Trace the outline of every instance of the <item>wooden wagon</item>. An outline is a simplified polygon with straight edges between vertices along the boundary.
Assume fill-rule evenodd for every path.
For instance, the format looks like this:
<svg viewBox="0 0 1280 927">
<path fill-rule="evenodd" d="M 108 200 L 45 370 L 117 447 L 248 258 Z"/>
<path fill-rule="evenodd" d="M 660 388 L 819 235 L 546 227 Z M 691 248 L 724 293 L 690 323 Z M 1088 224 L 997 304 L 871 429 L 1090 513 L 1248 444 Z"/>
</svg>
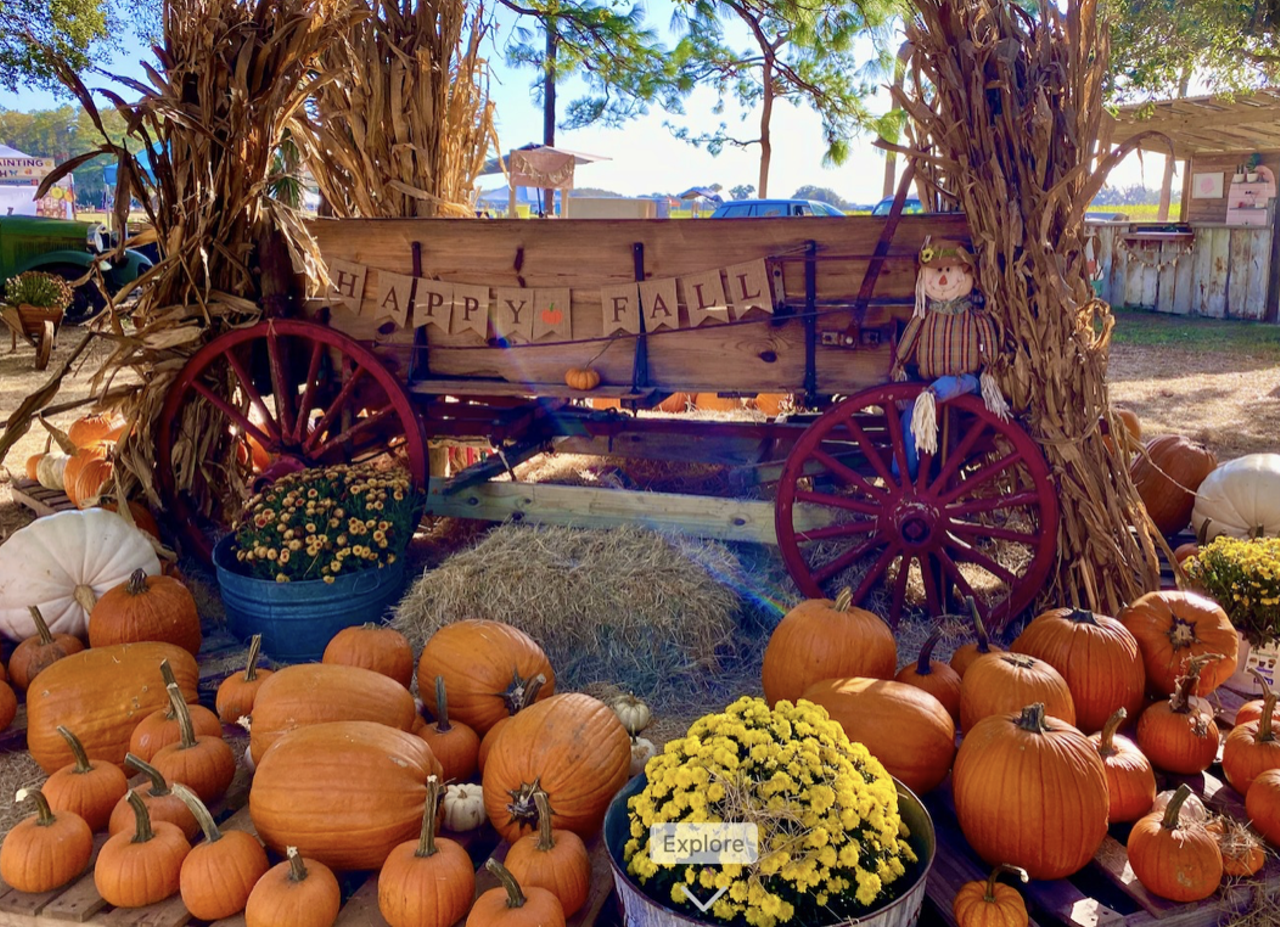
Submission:
<svg viewBox="0 0 1280 927">
<path fill-rule="evenodd" d="M 16 348 L 17 338 L 21 337 L 36 349 L 35 370 L 45 370 L 56 342 L 56 335 L 64 316 L 63 310 L 22 304 L 0 306 L 0 318 L 11 331 L 11 351 Z"/>
<path fill-rule="evenodd" d="M 925 384 L 888 382 L 893 346 L 911 310 L 918 253 L 926 236 L 967 237 L 963 216 L 682 221 L 547 221 L 345 220 L 313 223 L 333 284 L 326 298 L 310 299 L 295 317 L 265 321 L 212 340 L 178 374 L 163 412 L 156 467 L 163 494 L 190 544 L 207 553 L 229 510 L 200 499 L 201 451 L 210 442 L 209 423 L 269 454 L 271 471 L 393 452 L 427 490 L 428 514 L 588 525 L 625 521 L 723 539 L 776 543 L 791 576 L 806 596 L 828 595 L 845 586 L 894 622 L 907 611 L 943 614 L 972 594 L 987 618 L 1000 627 L 1032 603 L 1054 562 L 1058 509 L 1049 470 L 1037 445 L 1017 422 L 1001 422 L 971 396 L 944 405 L 939 453 L 923 456 L 917 477 L 906 476 L 901 412 Z M 496 480 L 539 452 L 555 450 L 729 464 L 748 475 L 746 498 L 733 499 Z M 794 393 L 803 412 L 727 423 L 648 411 L 675 392 L 741 396 Z M 431 451 L 452 444 L 484 447 L 478 463 L 448 475 Z M 565 371 L 589 365 L 601 374 L 601 385 L 586 392 L 566 386 Z M 619 410 L 594 409 L 584 399 L 617 399 Z"/>
</svg>

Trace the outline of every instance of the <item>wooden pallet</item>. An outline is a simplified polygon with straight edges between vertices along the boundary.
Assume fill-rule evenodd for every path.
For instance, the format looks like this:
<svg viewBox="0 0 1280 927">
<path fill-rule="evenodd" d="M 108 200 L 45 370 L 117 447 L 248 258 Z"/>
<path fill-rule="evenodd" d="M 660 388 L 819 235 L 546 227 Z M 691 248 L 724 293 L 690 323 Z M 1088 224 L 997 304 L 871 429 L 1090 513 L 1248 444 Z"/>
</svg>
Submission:
<svg viewBox="0 0 1280 927">
<path fill-rule="evenodd" d="M 86 924 L 95 927 L 182 927 L 209 924 L 192 917 L 178 896 L 141 908 L 112 908 L 97 891 L 92 875 L 92 859 L 86 872 L 63 888 L 40 894 L 21 893 L 0 883 L 0 927 L 57 927 L 61 925 Z M 611 867 L 602 841 L 598 838 L 587 846 L 593 863 L 590 891 L 585 906 L 567 921 L 567 927 L 605 927 L 616 923 Z M 377 907 L 377 873 L 348 873 L 340 876 L 344 901 L 335 927 L 388 927 Z M 463 844 L 477 866 L 477 895 L 498 885 L 483 865 L 489 857 L 504 859 L 508 847 L 490 827 L 478 831 L 448 836 Z M 247 808 L 241 808 L 220 824 L 220 829 L 254 832 Z M 245 927 L 245 917 L 241 914 L 213 922 L 214 927 Z M 106 836 L 99 834 L 95 840 L 94 859 Z"/>
<path fill-rule="evenodd" d="M 13 500 L 34 512 L 38 518 L 62 511 L 74 510 L 78 507 L 61 491 L 45 488 L 35 481 L 23 477 L 13 479 L 10 485 Z"/>
<path fill-rule="evenodd" d="M 1033 925 L 1073 927 L 1215 927 L 1230 914 L 1248 908 L 1258 895 L 1280 899 L 1280 857 L 1270 848 L 1266 865 L 1254 880 L 1227 879 L 1217 893 L 1201 903 L 1181 904 L 1154 896 L 1140 884 L 1128 863 L 1125 846 L 1131 825 L 1114 825 L 1091 863 L 1078 873 L 1064 880 L 1034 881 L 1022 887 Z M 949 781 L 923 799 L 934 821 L 938 842 L 938 855 L 929 877 L 927 893 L 941 922 L 956 927 L 951 908 L 957 890 L 964 882 L 984 880 L 991 869 L 970 847 L 959 829 Z M 1242 798 L 1224 782 L 1220 765 L 1215 765 L 1205 773 L 1191 777 L 1156 774 L 1161 791 L 1187 783 L 1210 810 L 1239 821 L 1249 821 Z M 1224 740 L 1244 697 L 1221 688 L 1212 698 Z"/>
</svg>

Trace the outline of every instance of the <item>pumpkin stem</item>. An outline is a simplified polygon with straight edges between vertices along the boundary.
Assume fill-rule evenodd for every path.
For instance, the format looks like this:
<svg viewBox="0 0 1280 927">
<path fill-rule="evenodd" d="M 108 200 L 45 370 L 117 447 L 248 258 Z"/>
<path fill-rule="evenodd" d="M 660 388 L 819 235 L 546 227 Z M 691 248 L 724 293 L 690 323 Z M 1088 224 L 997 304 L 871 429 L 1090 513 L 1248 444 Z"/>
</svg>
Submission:
<svg viewBox="0 0 1280 927">
<path fill-rule="evenodd" d="M 1085 624 L 1094 626 L 1098 625 L 1095 615 L 1091 610 L 1078 608 L 1072 608 L 1066 618 L 1070 621 L 1077 624 Z"/>
<path fill-rule="evenodd" d="M 917 676 L 932 675 L 931 661 L 932 653 L 940 638 L 940 630 L 935 629 L 926 640 L 922 646 L 917 660 L 916 669 Z"/>
<path fill-rule="evenodd" d="M 1189 786 L 1183 782 L 1178 788 L 1166 807 L 1161 825 L 1164 830 L 1174 830 L 1178 827 L 1181 808 L 1188 797 L 1192 794 Z"/>
<path fill-rule="evenodd" d="M 435 726 L 438 733 L 445 733 L 453 729 L 449 722 L 448 714 L 446 688 L 444 679 L 442 675 L 436 675 L 436 685 L 437 721 Z"/>
<path fill-rule="evenodd" d="M 1018 727 L 1025 731 L 1038 734 L 1046 733 L 1045 720 L 1045 705 L 1041 701 L 1024 707 L 1019 718 L 1015 723 Z"/>
<path fill-rule="evenodd" d="M 40 610 L 37 606 L 31 605 L 28 610 L 36 628 L 37 634 L 43 646 L 48 646 L 54 643 L 51 632 Z"/>
<path fill-rule="evenodd" d="M 16 793 L 15 802 L 21 802 L 31 797 L 37 804 L 37 817 L 36 826 L 48 827 L 56 823 L 56 817 L 50 807 L 46 798 L 38 788 L 23 788 Z"/>
<path fill-rule="evenodd" d="M 427 858 L 436 854 L 438 850 L 435 844 L 435 829 L 441 790 L 438 777 L 431 775 L 426 782 L 427 793 L 421 827 L 419 843 L 414 855 L 419 858 Z"/>
<path fill-rule="evenodd" d="M 92 587 L 86 584 L 76 585 L 73 591 L 73 599 L 84 609 L 86 613 L 91 613 L 96 606 L 98 600 L 97 596 Z"/>
<path fill-rule="evenodd" d="M 838 612 L 847 612 L 852 604 L 852 587 L 844 587 L 838 594 L 835 600 L 834 610 Z"/>
<path fill-rule="evenodd" d="M 530 680 L 524 680 L 518 673 L 513 673 L 513 680 L 511 685 L 505 693 L 500 693 L 511 716 L 535 702 L 541 690 L 547 681 L 545 675 L 540 673 Z"/>
<path fill-rule="evenodd" d="M 288 877 L 289 881 L 294 882 L 301 882 L 307 879 L 309 874 L 305 866 L 303 859 L 299 854 L 297 847 L 290 846 L 286 848 L 287 855 L 290 865 L 290 871 Z"/>
<path fill-rule="evenodd" d="M 994 891 L 998 877 L 1003 873 L 1016 874 L 1022 883 L 1027 883 L 1029 879 L 1028 873 L 1022 868 L 1006 864 L 1001 864 L 994 867 L 987 879 L 983 900 L 988 903 L 994 903 L 996 899 Z"/>
<path fill-rule="evenodd" d="M 254 634 L 251 639 L 246 664 L 246 668 L 243 679 L 247 682 L 251 682 L 257 680 L 257 665 L 261 644 L 261 634 Z"/>
<path fill-rule="evenodd" d="M 984 654 L 991 652 L 989 635 L 981 618 L 980 613 L 972 596 L 966 596 L 965 600 L 975 631 L 978 652 Z"/>
<path fill-rule="evenodd" d="M 194 748 L 197 744 L 196 736 L 190 714 L 181 691 L 176 683 L 170 683 L 166 687 L 172 707 L 178 722 L 180 734 L 180 749 L 184 750 Z"/>
<path fill-rule="evenodd" d="M 489 858 L 485 863 L 485 867 L 491 874 L 497 878 L 507 893 L 506 907 L 510 909 L 523 907 L 526 902 L 526 898 L 519 884 L 515 878 L 503 865 L 493 858 Z"/>
<path fill-rule="evenodd" d="M 202 829 L 208 843 L 215 843 L 223 837 L 207 807 L 196 794 L 181 783 L 174 783 L 171 790 L 190 810 Z"/>
<path fill-rule="evenodd" d="M 1116 733 L 1127 717 L 1127 710 L 1123 707 L 1119 707 L 1110 717 L 1102 730 L 1098 750 L 1099 755 L 1104 758 L 1117 755 L 1119 751 L 1114 745 L 1113 739 Z"/>
<path fill-rule="evenodd" d="M 144 569 L 135 569 L 126 584 L 126 591 L 129 595 L 135 596 L 149 592 L 148 579 L 148 575 Z"/>
<path fill-rule="evenodd" d="M 145 803 L 136 790 L 130 790 L 127 794 L 127 799 L 135 813 L 136 828 L 132 843 L 146 843 L 153 839 L 154 834 L 149 813 Z"/>
<path fill-rule="evenodd" d="M 1188 663 L 1187 671 L 1185 675 L 1177 679 L 1174 692 L 1170 699 L 1170 708 L 1172 712 L 1182 714 L 1190 713 L 1190 700 L 1198 683 L 1203 667 L 1212 661 L 1222 659 L 1222 654 L 1201 654 L 1191 659 Z"/>
<path fill-rule="evenodd" d="M 94 767 L 92 766 L 82 745 L 78 738 L 65 726 L 59 725 L 56 731 L 64 738 L 72 752 L 76 762 L 72 773 L 79 774 L 85 774 L 93 771 Z"/>
<path fill-rule="evenodd" d="M 1273 727 L 1273 714 L 1275 710 L 1277 701 L 1277 693 L 1271 690 L 1265 677 L 1256 668 L 1250 668 L 1249 672 L 1253 675 L 1263 692 L 1263 700 L 1262 713 L 1256 738 L 1256 742 L 1271 742 L 1277 740 Z"/>
<path fill-rule="evenodd" d="M 173 672 L 167 658 L 162 658 L 160 665 L 160 669 L 163 681 L 167 691 L 169 685 L 177 683 L 176 677 Z M 177 716 L 171 698 L 166 707 L 165 720 L 175 720 Z"/>
<path fill-rule="evenodd" d="M 125 759 L 125 763 L 148 776 L 151 781 L 151 788 L 148 794 L 154 798 L 162 797 L 170 794 L 171 790 L 162 773 L 153 766 L 132 753 L 127 753 Z"/>
<path fill-rule="evenodd" d="M 556 845 L 553 834 L 552 819 L 552 814 L 546 792 L 540 789 L 534 793 L 533 798 L 537 809 L 539 834 L 536 847 L 538 851 L 548 852 L 554 849 Z"/>
</svg>

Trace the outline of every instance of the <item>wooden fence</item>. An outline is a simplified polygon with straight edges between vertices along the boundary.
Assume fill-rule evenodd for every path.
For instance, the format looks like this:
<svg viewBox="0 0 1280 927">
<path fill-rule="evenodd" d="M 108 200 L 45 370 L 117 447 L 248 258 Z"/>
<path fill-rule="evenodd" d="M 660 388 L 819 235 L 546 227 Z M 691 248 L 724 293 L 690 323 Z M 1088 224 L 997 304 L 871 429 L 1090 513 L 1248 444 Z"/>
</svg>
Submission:
<svg viewBox="0 0 1280 927">
<path fill-rule="evenodd" d="M 1194 225 L 1194 235 L 1142 232 L 1141 226 L 1126 222 L 1090 223 L 1093 232 L 1099 295 L 1111 305 L 1137 307 L 1183 315 L 1277 321 L 1275 305 L 1268 307 L 1273 247 L 1272 227 L 1248 227 L 1213 224 Z"/>
</svg>

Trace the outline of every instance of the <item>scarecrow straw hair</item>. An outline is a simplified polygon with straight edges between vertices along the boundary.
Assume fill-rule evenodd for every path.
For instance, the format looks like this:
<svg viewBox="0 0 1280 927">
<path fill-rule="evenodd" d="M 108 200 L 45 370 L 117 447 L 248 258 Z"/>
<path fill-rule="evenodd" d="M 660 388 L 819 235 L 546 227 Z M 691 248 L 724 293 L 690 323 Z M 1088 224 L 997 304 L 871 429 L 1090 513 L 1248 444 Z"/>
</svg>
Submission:
<svg viewBox="0 0 1280 927">
<path fill-rule="evenodd" d="M 478 51 L 490 25 L 483 5 L 442 0 L 371 0 L 373 15 L 360 22 L 350 34 L 323 51 L 321 66 L 346 76 L 319 88 L 312 113 L 302 121 L 298 137 L 319 187 L 335 214 L 341 217 L 473 217 L 474 179 L 480 172 L 492 140 L 496 149 L 492 103 L 488 99 L 487 64 Z"/>
<path fill-rule="evenodd" d="M 448 558 L 441 566 L 423 574 L 398 605 L 393 623 L 417 649 L 442 625 L 464 618 L 484 618 L 508 623 L 525 631 L 543 647 L 557 673 L 557 689 L 577 689 L 594 682 L 612 682 L 661 708 L 680 704 L 691 688 L 706 687 L 708 677 L 719 679 L 721 655 L 732 654 L 742 572 L 738 560 L 721 544 L 666 536 L 631 526 L 605 530 L 507 525 L 496 528 L 471 549 Z"/>
<path fill-rule="evenodd" d="M 965 212 L 978 259 L 980 288 L 1001 332 L 1004 353 L 994 372 L 1015 413 L 1041 445 L 1055 476 L 1061 512 L 1057 570 L 1046 585 L 1041 601 L 1082 606 L 1112 614 L 1158 580 L 1157 538 L 1128 474 L 1124 451 L 1107 449 L 1098 422 L 1105 417 L 1113 434 L 1123 430 L 1111 411 L 1105 375 L 1113 320 L 1108 305 L 1094 298 L 1087 274 L 1083 216 L 1111 166 L 1142 140 L 1141 136 L 1110 154 L 1090 173 L 1103 108 L 1102 91 L 1109 53 L 1107 32 L 1097 24 L 1097 0 L 1071 0 L 1065 12 L 1043 1 L 1034 18 L 1010 2 L 917 0 L 918 17 L 906 29 L 913 48 L 911 90 L 894 89 L 894 98 L 914 123 L 915 150 L 882 144 L 913 159 L 924 193 L 940 191 Z"/>
</svg>

